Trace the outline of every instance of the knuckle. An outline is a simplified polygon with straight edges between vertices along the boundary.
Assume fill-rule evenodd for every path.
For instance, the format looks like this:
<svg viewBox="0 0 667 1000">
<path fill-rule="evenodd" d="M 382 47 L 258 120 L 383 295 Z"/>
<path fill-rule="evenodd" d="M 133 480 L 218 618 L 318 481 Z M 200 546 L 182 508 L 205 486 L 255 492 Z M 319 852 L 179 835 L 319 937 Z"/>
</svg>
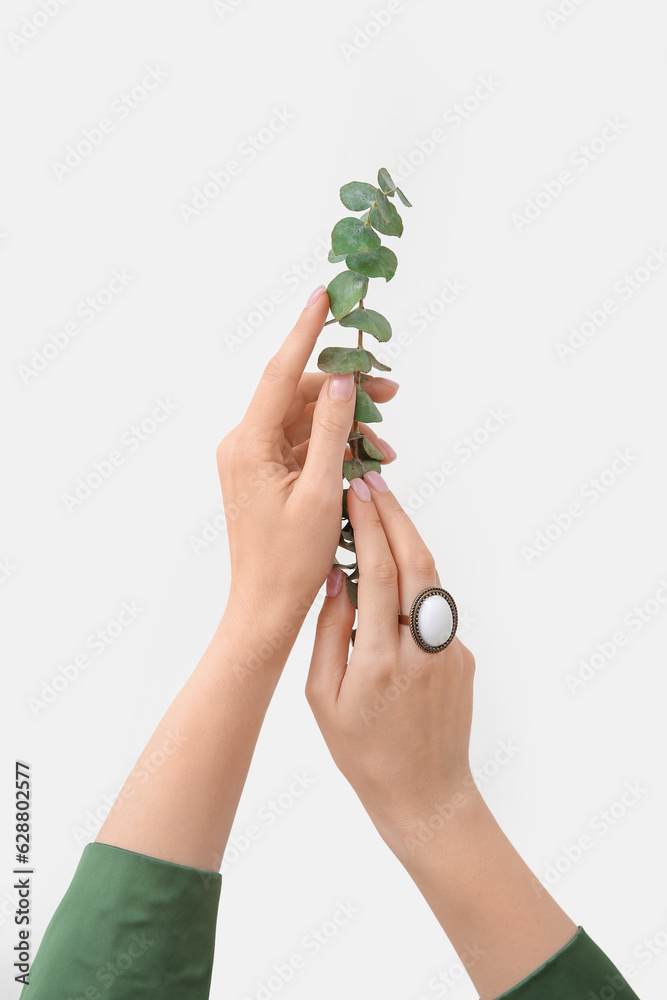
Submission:
<svg viewBox="0 0 667 1000">
<path fill-rule="evenodd" d="M 384 647 L 379 647 L 376 652 L 374 660 L 373 671 L 373 678 L 375 685 L 384 688 L 388 687 L 393 681 L 395 666 L 395 661 L 389 658 Z"/>
<path fill-rule="evenodd" d="M 398 651 L 389 649 L 387 644 L 378 643 L 374 645 L 374 650 L 370 661 L 368 673 L 371 680 L 374 692 L 384 700 L 384 696 L 388 691 L 391 699 L 396 683 L 399 660 Z"/>
<path fill-rule="evenodd" d="M 392 515 L 397 521 L 400 527 L 402 528 L 406 526 L 410 528 L 410 530 L 414 530 L 414 522 L 406 510 L 402 506 L 395 496 L 391 498 L 391 511 Z"/>
<path fill-rule="evenodd" d="M 317 624 L 317 633 L 327 639 L 330 637 L 337 637 L 341 630 L 341 625 L 339 620 L 332 615 L 325 613 L 329 610 L 325 604 L 323 609 L 320 613 Z"/>
<path fill-rule="evenodd" d="M 460 643 L 464 666 L 474 676 L 476 668 L 476 661 L 473 653 L 469 648 Z"/>
<path fill-rule="evenodd" d="M 218 443 L 216 450 L 216 457 L 219 465 L 225 465 L 235 461 L 238 457 L 246 451 L 247 447 L 247 443 L 244 432 L 243 426 L 240 424 L 230 430 L 226 436 Z"/>
<path fill-rule="evenodd" d="M 352 516 L 353 524 L 358 524 L 363 532 L 368 541 L 369 548 L 373 548 L 384 543 L 386 546 L 386 537 L 384 529 L 377 510 L 373 503 L 358 503 Z"/>
<path fill-rule="evenodd" d="M 374 564 L 368 575 L 371 576 L 373 583 L 382 588 L 390 588 L 396 586 L 398 579 L 398 572 L 397 567 L 394 561 L 390 559 L 384 559 Z"/>
<path fill-rule="evenodd" d="M 278 355 L 272 355 L 269 359 L 264 368 L 264 375 L 269 377 L 278 376 L 281 374 L 282 370 L 280 359 Z"/>
<path fill-rule="evenodd" d="M 233 432 L 229 432 L 218 444 L 216 450 L 216 458 L 219 466 L 225 464 L 233 448 Z"/>
<path fill-rule="evenodd" d="M 435 574 L 435 561 L 431 553 L 427 549 L 417 553 L 412 559 L 412 568 L 416 575 L 427 577 L 434 578 Z"/>
<path fill-rule="evenodd" d="M 305 696 L 307 701 L 311 708 L 315 708 L 318 700 L 318 691 L 316 683 L 312 679 L 308 678 L 305 687 Z"/>
<path fill-rule="evenodd" d="M 325 411 L 317 415 L 317 424 L 321 432 L 328 437 L 337 437 L 345 426 L 341 420 L 337 419 L 335 415 L 329 411 Z"/>
<path fill-rule="evenodd" d="M 221 464 L 227 454 L 228 444 L 227 438 L 225 436 L 218 444 L 216 448 L 216 458 L 219 465 Z"/>
<path fill-rule="evenodd" d="M 451 644 L 450 649 L 462 671 L 470 674 L 473 679 L 476 669 L 476 663 L 474 655 L 470 649 L 461 642 L 457 635 Z"/>
<path fill-rule="evenodd" d="M 307 701 L 317 720 L 321 716 L 324 710 L 326 702 L 326 691 L 321 681 L 317 679 L 308 678 L 305 687 L 305 696 Z"/>
<path fill-rule="evenodd" d="M 279 355 L 275 355 L 270 358 L 265 367 L 264 372 L 264 378 L 270 382 L 282 380 L 285 376 L 285 369 L 282 361 Z"/>
</svg>

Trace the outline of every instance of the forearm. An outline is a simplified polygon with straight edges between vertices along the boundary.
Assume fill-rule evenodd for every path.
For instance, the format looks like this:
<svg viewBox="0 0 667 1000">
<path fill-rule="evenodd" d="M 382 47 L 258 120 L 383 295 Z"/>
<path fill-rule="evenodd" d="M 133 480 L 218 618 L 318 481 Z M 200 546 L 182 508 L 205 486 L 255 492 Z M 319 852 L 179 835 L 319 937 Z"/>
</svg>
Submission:
<svg viewBox="0 0 667 1000">
<path fill-rule="evenodd" d="M 543 887 L 504 834 L 478 791 L 468 789 L 413 825 L 405 826 L 390 838 L 390 843 L 424 896 L 461 959 L 482 1000 L 493 1000 L 514 987 L 574 937 L 578 928 Z"/>
<path fill-rule="evenodd" d="M 277 605 L 255 616 L 229 605 L 206 651 L 185 685 L 173 700 L 119 794 L 96 839 L 104 843 L 175 862 L 214 871 L 219 869 L 265 713 L 306 611 L 305 605 L 285 611 Z"/>
</svg>

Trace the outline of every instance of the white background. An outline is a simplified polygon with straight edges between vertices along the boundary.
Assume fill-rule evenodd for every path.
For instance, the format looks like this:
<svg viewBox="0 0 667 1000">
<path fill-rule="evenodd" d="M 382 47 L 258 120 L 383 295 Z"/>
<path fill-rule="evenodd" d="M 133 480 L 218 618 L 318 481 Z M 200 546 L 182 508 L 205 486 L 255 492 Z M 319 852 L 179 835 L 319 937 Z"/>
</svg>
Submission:
<svg viewBox="0 0 667 1000">
<path fill-rule="evenodd" d="M 196 554 L 192 542 L 220 510 L 214 446 L 241 416 L 262 367 L 293 324 L 311 289 L 340 270 L 311 256 L 344 214 L 337 189 L 350 180 L 372 181 L 385 165 L 413 201 L 397 250 L 400 267 L 392 283 L 371 282 L 371 302 L 393 322 L 399 395 L 385 407 L 381 433 L 399 453 L 386 476 L 437 557 L 440 575 L 467 620 L 461 634 L 478 659 L 472 760 L 486 771 L 483 792 L 507 833 L 541 879 L 559 863 L 553 893 L 564 908 L 608 952 L 644 1000 L 661 999 L 667 974 L 664 827 L 666 597 L 664 336 L 667 265 L 651 252 L 667 245 L 664 100 L 666 81 L 663 5 L 647 0 L 581 0 L 558 22 L 556 0 L 404 2 L 380 31 L 371 22 L 384 3 L 238 0 L 232 5 L 72 1 L 47 19 L 33 0 L 6 0 L 2 8 L 0 272 L 3 286 L 1 611 L 3 624 L 4 736 L 1 993 L 16 996 L 11 967 L 12 761 L 30 761 L 34 788 L 34 937 L 38 942 L 81 854 L 169 702 L 196 663 L 223 609 L 230 577 L 224 530 Z M 350 899 L 360 912 L 281 992 L 288 998 L 380 995 L 391 1000 L 477 996 L 427 907 L 330 761 L 302 694 L 319 600 L 307 620 L 266 721 L 236 823 L 236 836 L 303 771 L 315 782 L 224 874 L 212 997 L 253 998 L 272 970 L 302 948 L 302 937 Z M 86 500 L 68 511 L 63 498 L 153 410 L 159 398 L 176 409 Z M 131 600 L 144 610 L 128 629 L 43 708 L 34 709 L 61 670 Z M 236 157 L 242 170 L 188 223 L 182 209 L 217 170 Z M 90 324 L 76 310 L 123 268 L 133 279 Z M 56 163 L 106 116 L 115 127 L 76 167 L 57 173 Z M 167 77 L 126 117 L 109 111 L 151 68 Z M 566 682 L 620 629 L 628 641 L 573 691 Z M 276 108 L 294 117 L 252 160 L 240 153 L 244 141 L 269 125 Z M 564 358 L 558 348 L 609 298 L 617 310 Z M 241 321 L 278 290 L 283 301 L 238 344 L 232 342 Z M 57 333 L 78 318 L 79 332 L 42 367 L 36 359 Z M 563 852 L 585 834 L 594 844 L 570 870 Z M 618 448 L 630 456 L 622 473 L 605 473 L 605 492 L 590 483 L 611 466 Z M 552 520 L 578 501 L 582 515 L 560 532 Z M 521 748 L 502 768 L 492 762 L 502 740 Z M 480 431 L 491 408 L 507 414 L 496 433 Z M 643 789 L 631 806 L 616 807 L 627 781 Z M 457 280 L 466 290 L 445 308 L 440 293 Z M 347 343 L 338 327 L 327 327 L 321 345 Z M 597 143 L 608 118 L 618 123 L 614 141 Z M 568 168 L 572 181 L 558 196 L 553 180 Z M 481 77 L 494 81 L 486 100 L 474 96 Z M 482 443 L 468 459 L 461 443 L 467 434 Z M 551 524 L 541 555 L 526 552 Z M 449 458 L 457 470 L 442 483 L 438 473 Z M 532 222 L 517 220 L 540 194 Z M 646 606 L 646 621 L 632 627 L 636 606 Z M 615 825 L 606 827 L 599 814 L 611 807 Z M 597 151 L 583 170 L 581 146 Z"/>
</svg>

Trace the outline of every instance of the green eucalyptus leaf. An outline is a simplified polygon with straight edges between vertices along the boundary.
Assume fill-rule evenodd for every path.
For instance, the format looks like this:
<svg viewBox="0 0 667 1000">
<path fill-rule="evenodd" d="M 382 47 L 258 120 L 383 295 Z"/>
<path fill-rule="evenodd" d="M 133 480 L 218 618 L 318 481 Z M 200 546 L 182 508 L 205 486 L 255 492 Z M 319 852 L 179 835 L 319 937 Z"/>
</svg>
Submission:
<svg viewBox="0 0 667 1000">
<path fill-rule="evenodd" d="M 327 288 L 331 311 L 334 318 L 339 319 L 349 312 L 358 301 L 366 294 L 368 287 L 368 277 L 350 270 L 345 270 L 336 276 L 329 284 Z"/>
<path fill-rule="evenodd" d="M 347 506 L 347 497 L 348 487 L 344 487 L 342 494 L 342 518 L 349 518 L 349 514 Z"/>
<path fill-rule="evenodd" d="M 376 191 L 376 201 L 380 216 L 385 224 L 389 223 L 391 219 L 391 204 L 382 190 L 378 188 Z"/>
<path fill-rule="evenodd" d="M 334 253 L 333 249 L 330 249 L 328 254 L 328 258 L 329 262 L 333 263 L 337 263 L 341 262 L 345 260 L 346 254 L 338 254 Z"/>
<path fill-rule="evenodd" d="M 395 185 L 391 177 L 386 168 L 380 168 L 378 175 L 378 183 L 383 192 L 387 194 L 393 194 L 396 189 Z"/>
<path fill-rule="evenodd" d="M 324 349 L 319 356 L 317 364 L 319 369 L 325 372 L 338 374 L 358 371 L 369 372 L 373 364 L 372 358 L 366 350 L 358 348 L 329 347 Z"/>
<path fill-rule="evenodd" d="M 412 205 L 404 194 L 401 189 L 397 188 L 396 190 L 402 203 L 407 207 L 412 207 Z"/>
<path fill-rule="evenodd" d="M 353 628 L 351 632 L 350 641 L 353 647 L 354 647 L 357 629 Z"/>
<path fill-rule="evenodd" d="M 353 479 L 362 477 L 364 474 L 361 461 L 356 459 L 348 460 L 343 462 L 343 475 L 350 483 Z"/>
<path fill-rule="evenodd" d="M 362 182 L 355 181 L 344 185 L 340 189 L 340 197 L 345 207 L 353 211 L 361 211 L 369 208 L 374 202 L 376 198 L 376 188 L 372 185 Z"/>
<path fill-rule="evenodd" d="M 355 608 L 358 606 L 357 596 L 358 590 L 358 583 L 351 581 L 346 575 L 346 586 L 349 600 Z"/>
<path fill-rule="evenodd" d="M 383 418 L 380 412 L 369 395 L 356 384 L 356 404 L 353 419 L 367 423 L 374 422 L 381 422 Z"/>
<path fill-rule="evenodd" d="M 374 368 L 381 371 L 391 371 L 391 367 L 386 365 L 381 362 L 369 351 L 365 351 L 369 358 L 372 366 Z"/>
<path fill-rule="evenodd" d="M 319 356 L 317 364 L 319 369 L 325 372 L 338 374 L 359 371 L 365 373 L 369 372 L 372 368 L 383 371 L 391 371 L 390 367 L 383 364 L 370 352 L 362 348 L 353 348 L 331 347 L 323 349 Z M 348 439 L 352 440 L 352 434 Z"/>
<path fill-rule="evenodd" d="M 373 277 L 384 277 L 387 282 L 394 276 L 398 263 L 395 253 L 387 247 L 380 246 L 379 248 L 365 252 L 349 254 L 346 259 L 347 266 L 353 271 Z"/>
<path fill-rule="evenodd" d="M 339 221 L 334 227 L 332 234 L 332 244 L 333 252 L 337 255 L 341 255 L 374 249 L 381 245 L 381 239 L 371 226 L 367 226 L 358 218 L 348 217 Z"/>
<path fill-rule="evenodd" d="M 358 308 L 350 312 L 339 320 L 340 326 L 354 328 L 370 334 L 382 343 L 391 339 L 392 330 L 388 320 L 381 314 L 375 310 Z"/>
<path fill-rule="evenodd" d="M 367 458 L 379 462 L 385 458 L 383 454 L 370 439 L 369 437 L 364 435 L 360 446 Z M 379 467 L 376 471 L 380 471 Z"/>
<path fill-rule="evenodd" d="M 380 464 L 378 460 L 370 459 L 354 459 L 343 463 L 343 474 L 350 483 L 355 478 L 361 478 L 367 471 L 375 471 L 380 472 Z"/>
<path fill-rule="evenodd" d="M 400 216 L 393 203 L 389 203 L 390 209 L 390 220 L 387 222 L 384 221 L 377 207 L 373 206 L 370 211 L 370 220 L 371 224 L 377 231 L 386 235 L 396 236 L 400 237 L 403 231 L 403 224 Z"/>
</svg>

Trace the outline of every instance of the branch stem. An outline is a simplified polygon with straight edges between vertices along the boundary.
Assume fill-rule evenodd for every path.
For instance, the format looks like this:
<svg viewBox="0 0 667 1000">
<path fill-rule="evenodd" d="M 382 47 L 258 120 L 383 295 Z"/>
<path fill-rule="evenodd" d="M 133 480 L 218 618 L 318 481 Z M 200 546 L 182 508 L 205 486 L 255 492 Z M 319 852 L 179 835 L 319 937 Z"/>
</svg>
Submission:
<svg viewBox="0 0 667 1000">
<path fill-rule="evenodd" d="M 352 454 L 354 459 L 358 459 L 359 455 L 358 451 L 359 445 L 359 438 L 355 437 L 352 442 Z M 358 348 L 363 350 L 363 331 L 358 329 Z M 355 382 L 358 387 L 361 382 L 361 371 L 355 371 Z M 352 433 L 359 434 L 359 422 L 355 420 L 353 423 Z M 363 297 L 359 301 L 359 308 L 364 310 Z"/>
</svg>

